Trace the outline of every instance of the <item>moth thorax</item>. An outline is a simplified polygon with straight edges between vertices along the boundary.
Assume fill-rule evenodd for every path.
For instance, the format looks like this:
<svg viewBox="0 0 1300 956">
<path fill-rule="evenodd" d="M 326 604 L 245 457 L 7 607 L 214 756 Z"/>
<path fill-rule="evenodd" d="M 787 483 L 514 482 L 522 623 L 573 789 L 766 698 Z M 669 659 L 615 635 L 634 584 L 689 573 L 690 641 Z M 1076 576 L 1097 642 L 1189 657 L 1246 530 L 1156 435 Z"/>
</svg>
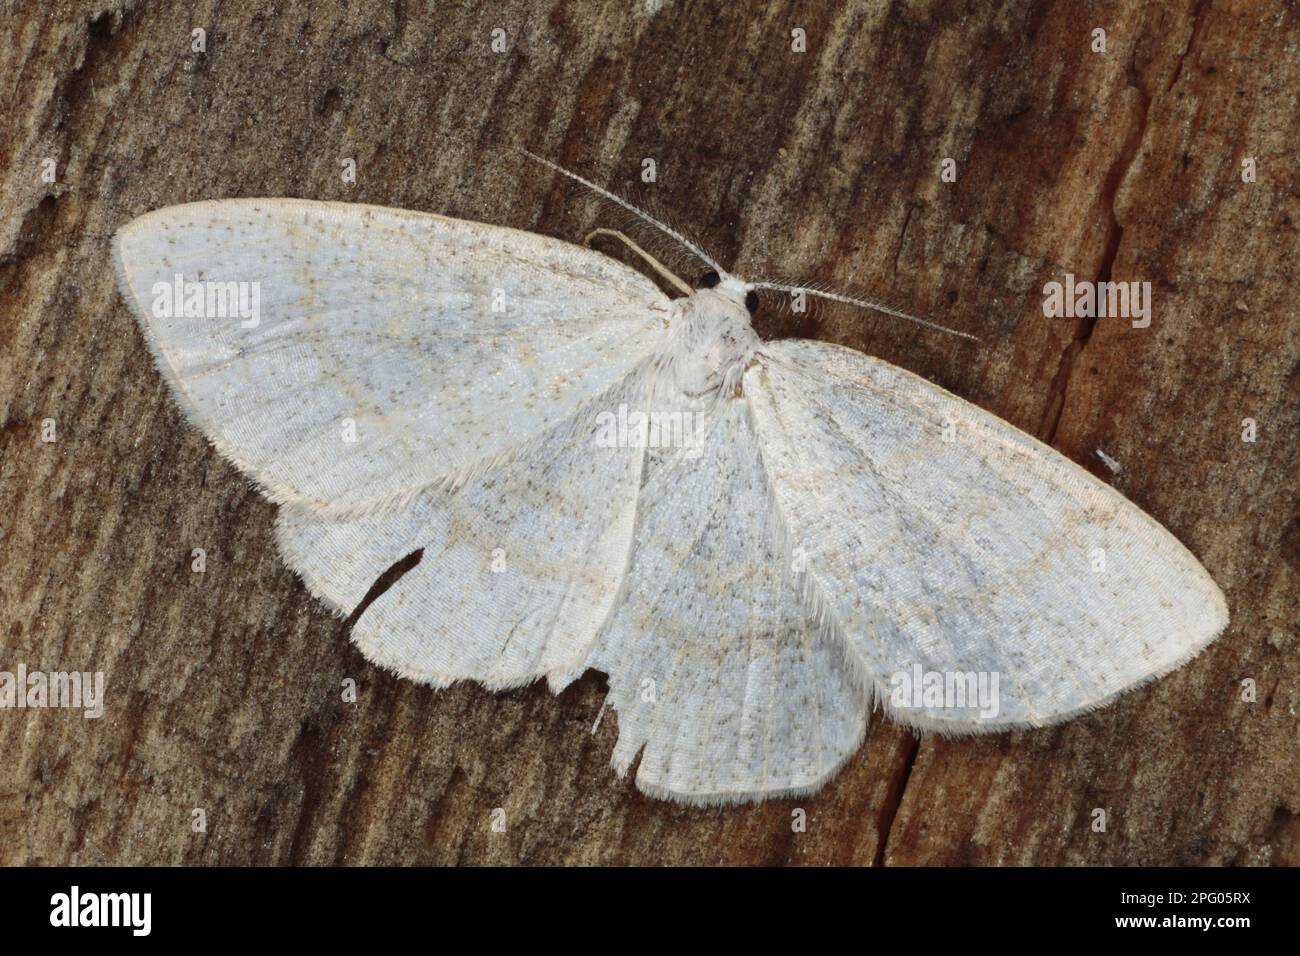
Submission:
<svg viewBox="0 0 1300 956">
<path fill-rule="evenodd" d="M 663 358 L 681 392 L 692 398 L 712 397 L 717 393 L 733 389 L 750 362 L 761 341 L 752 329 L 748 312 L 742 303 L 723 293 L 705 288 L 688 297 L 677 300 L 678 314 L 670 324 L 670 333 Z"/>
</svg>

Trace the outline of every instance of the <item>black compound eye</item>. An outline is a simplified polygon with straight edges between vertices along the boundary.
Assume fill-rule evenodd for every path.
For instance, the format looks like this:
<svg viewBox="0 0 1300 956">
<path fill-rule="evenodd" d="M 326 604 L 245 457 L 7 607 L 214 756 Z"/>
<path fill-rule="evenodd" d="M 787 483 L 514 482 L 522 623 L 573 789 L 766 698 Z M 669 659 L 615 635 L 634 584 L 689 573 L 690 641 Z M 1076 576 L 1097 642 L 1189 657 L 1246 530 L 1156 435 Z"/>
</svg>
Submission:
<svg viewBox="0 0 1300 956">
<path fill-rule="evenodd" d="M 757 313 L 759 305 L 759 300 L 756 291 L 751 289 L 746 294 L 745 301 L 745 305 L 751 316 Z"/>
<path fill-rule="evenodd" d="M 711 270 L 703 275 L 700 280 L 700 287 L 705 288 L 712 288 L 716 286 L 721 282 L 720 277 L 717 271 Z"/>
</svg>

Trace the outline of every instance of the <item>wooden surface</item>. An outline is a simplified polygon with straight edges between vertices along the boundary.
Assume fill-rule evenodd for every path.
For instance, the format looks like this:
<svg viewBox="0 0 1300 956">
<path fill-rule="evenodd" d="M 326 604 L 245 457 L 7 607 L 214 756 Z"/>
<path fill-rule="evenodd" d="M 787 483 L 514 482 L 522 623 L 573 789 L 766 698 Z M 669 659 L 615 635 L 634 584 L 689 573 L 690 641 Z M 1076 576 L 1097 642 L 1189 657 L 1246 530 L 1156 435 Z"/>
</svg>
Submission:
<svg viewBox="0 0 1300 956">
<path fill-rule="evenodd" d="M 105 672 L 107 703 L 99 721 L 65 710 L 0 710 L 0 863 L 481 863 L 1294 864 L 1300 862 L 1300 705 L 1297 623 L 1300 618 L 1300 324 L 1296 303 L 1300 11 L 1283 2 L 718 4 L 662 2 L 530 4 L 308 3 L 86 4 L 49 1 L 0 5 L 0 667 Z M 971 740 L 918 739 L 875 717 L 863 749 L 819 796 L 730 809 L 691 809 L 647 799 L 608 770 L 616 717 L 589 732 L 603 701 L 603 675 L 590 673 L 557 698 L 539 685 L 496 696 L 472 685 L 436 693 L 371 668 L 274 553 L 271 507 L 181 419 L 114 287 L 107 237 L 136 214 L 184 200 L 261 195 L 353 200 L 481 219 L 571 239 L 626 218 L 503 148 L 523 144 L 663 212 L 741 275 L 791 277 L 861 292 L 981 336 L 980 346 L 839 306 L 792 318 L 766 299 L 759 333 L 843 342 L 922 374 L 1042 438 L 1113 484 L 1184 540 L 1227 592 L 1230 631 L 1192 664 L 1107 708 L 1058 728 Z M 1152 282 L 1152 325 L 1043 318 L 1041 288 L 1064 274 Z M 650 240 L 687 277 L 703 268 Z M 356 185 L 341 182 L 340 158 L 356 158 Z M 643 157 L 656 159 L 658 182 L 640 183 Z M 189 51 L 194 27 L 207 29 L 207 53 Z M 207 572 L 191 572 L 191 549 L 207 549 Z M 791 52 L 791 29 L 807 31 L 807 53 Z M 957 182 L 940 181 L 943 158 L 956 159 Z M 506 29 L 509 52 L 491 51 L 494 28 Z M 1093 28 L 1107 30 L 1107 52 L 1091 50 Z M 1245 157 L 1257 160 L 1257 182 L 1241 181 Z M 1242 419 L 1257 422 L 1258 441 L 1242 442 Z M 355 705 L 340 698 L 347 677 L 360 687 Z M 56 160 L 57 182 L 41 182 L 44 158 Z M 41 442 L 43 420 L 55 419 L 57 442 Z M 1106 832 L 1093 832 L 1094 808 L 1108 811 Z M 193 832 L 194 808 L 206 810 L 207 832 Z M 795 808 L 806 810 L 806 833 L 791 828 Z M 1121 462 L 1113 476 L 1095 450 Z"/>
</svg>

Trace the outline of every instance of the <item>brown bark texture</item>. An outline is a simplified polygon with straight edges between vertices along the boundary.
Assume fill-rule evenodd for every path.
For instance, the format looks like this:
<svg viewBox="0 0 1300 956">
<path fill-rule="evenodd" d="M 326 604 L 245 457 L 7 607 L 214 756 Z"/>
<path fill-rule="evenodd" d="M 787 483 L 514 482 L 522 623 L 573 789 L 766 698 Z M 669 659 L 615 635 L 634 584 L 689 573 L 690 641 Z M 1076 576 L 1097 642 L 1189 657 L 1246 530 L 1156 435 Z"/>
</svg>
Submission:
<svg viewBox="0 0 1300 956">
<path fill-rule="evenodd" d="M 686 2 L 326 3 L 201 0 L 197 3 L 44 1 L 0 4 L 0 670 L 103 671 L 106 702 L 99 720 L 65 708 L 0 710 L 0 864 L 1300 864 L 1300 501 L 1300 316 L 1295 302 L 1300 220 L 1300 8 L 1279 0 L 1171 0 L 1167 2 Z M 590 732 L 604 699 L 605 676 L 590 672 L 556 698 L 541 683 L 498 695 L 471 684 L 435 692 L 370 666 L 275 553 L 272 506 L 181 417 L 114 282 L 108 238 L 134 216 L 172 203 L 228 197 L 289 196 L 374 203 L 508 225 L 574 241 L 628 217 L 512 151 L 532 148 L 668 217 L 741 276 L 791 278 L 866 295 L 980 337 L 979 345 L 845 306 L 759 313 L 759 334 L 842 342 L 923 375 L 1044 440 L 1112 484 L 1183 540 L 1225 590 L 1233 619 L 1227 633 L 1190 664 L 1096 712 L 1050 729 L 964 739 L 921 737 L 875 715 L 862 749 L 819 795 L 731 808 L 693 808 L 649 799 L 608 769 L 617 715 Z M 1152 320 L 1045 318 L 1043 285 L 1065 278 L 1151 282 Z M 640 229 L 636 234 L 693 281 L 702 268 Z"/>
</svg>

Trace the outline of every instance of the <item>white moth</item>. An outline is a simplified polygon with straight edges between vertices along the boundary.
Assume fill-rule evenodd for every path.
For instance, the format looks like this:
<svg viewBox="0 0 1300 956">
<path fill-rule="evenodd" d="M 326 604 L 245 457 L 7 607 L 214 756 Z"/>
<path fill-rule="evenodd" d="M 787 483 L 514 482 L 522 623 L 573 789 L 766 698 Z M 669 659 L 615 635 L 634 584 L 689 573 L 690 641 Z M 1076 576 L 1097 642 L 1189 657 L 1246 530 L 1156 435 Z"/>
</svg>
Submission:
<svg viewBox="0 0 1300 956">
<path fill-rule="evenodd" d="M 422 548 L 422 559 L 358 616 L 351 635 L 369 660 L 436 688 L 469 679 L 498 690 L 545 678 L 556 693 L 589 668 L 606 673 L 619 732 L 611 763 L 622 776 L 640 755 L 635 783 L 648 794 L 693 803 L 737 802 L 817 791 L 860 746 L 873 705 L 910 727 L 956 735 L 1043 726 L 1094 709 L 1189 660 L 1226 628 L 1226 601 L 1208 573 L 1173 536 L 1111 488 L 1030 436 L 914 375 L 847 348 L 811 341 L 760 341 L 750 323 L 755 288 L 785 288 L 734 278 L 678 234 L 638 211 L 717 269 L 716 284 L 693 290 L 645 256 L 686 294 L 672 299 L 637 271 L 588 249 L 521 231 L 421 213 L 338 203 L 269 199 L 194 203 L 157 210 L 124 226 L 113 240 L 119 284 L 180 407 L 217 448 L 279 505 L 278 549 L 316 597 L 347 616 L 391 565 Z"/>
</svg>

